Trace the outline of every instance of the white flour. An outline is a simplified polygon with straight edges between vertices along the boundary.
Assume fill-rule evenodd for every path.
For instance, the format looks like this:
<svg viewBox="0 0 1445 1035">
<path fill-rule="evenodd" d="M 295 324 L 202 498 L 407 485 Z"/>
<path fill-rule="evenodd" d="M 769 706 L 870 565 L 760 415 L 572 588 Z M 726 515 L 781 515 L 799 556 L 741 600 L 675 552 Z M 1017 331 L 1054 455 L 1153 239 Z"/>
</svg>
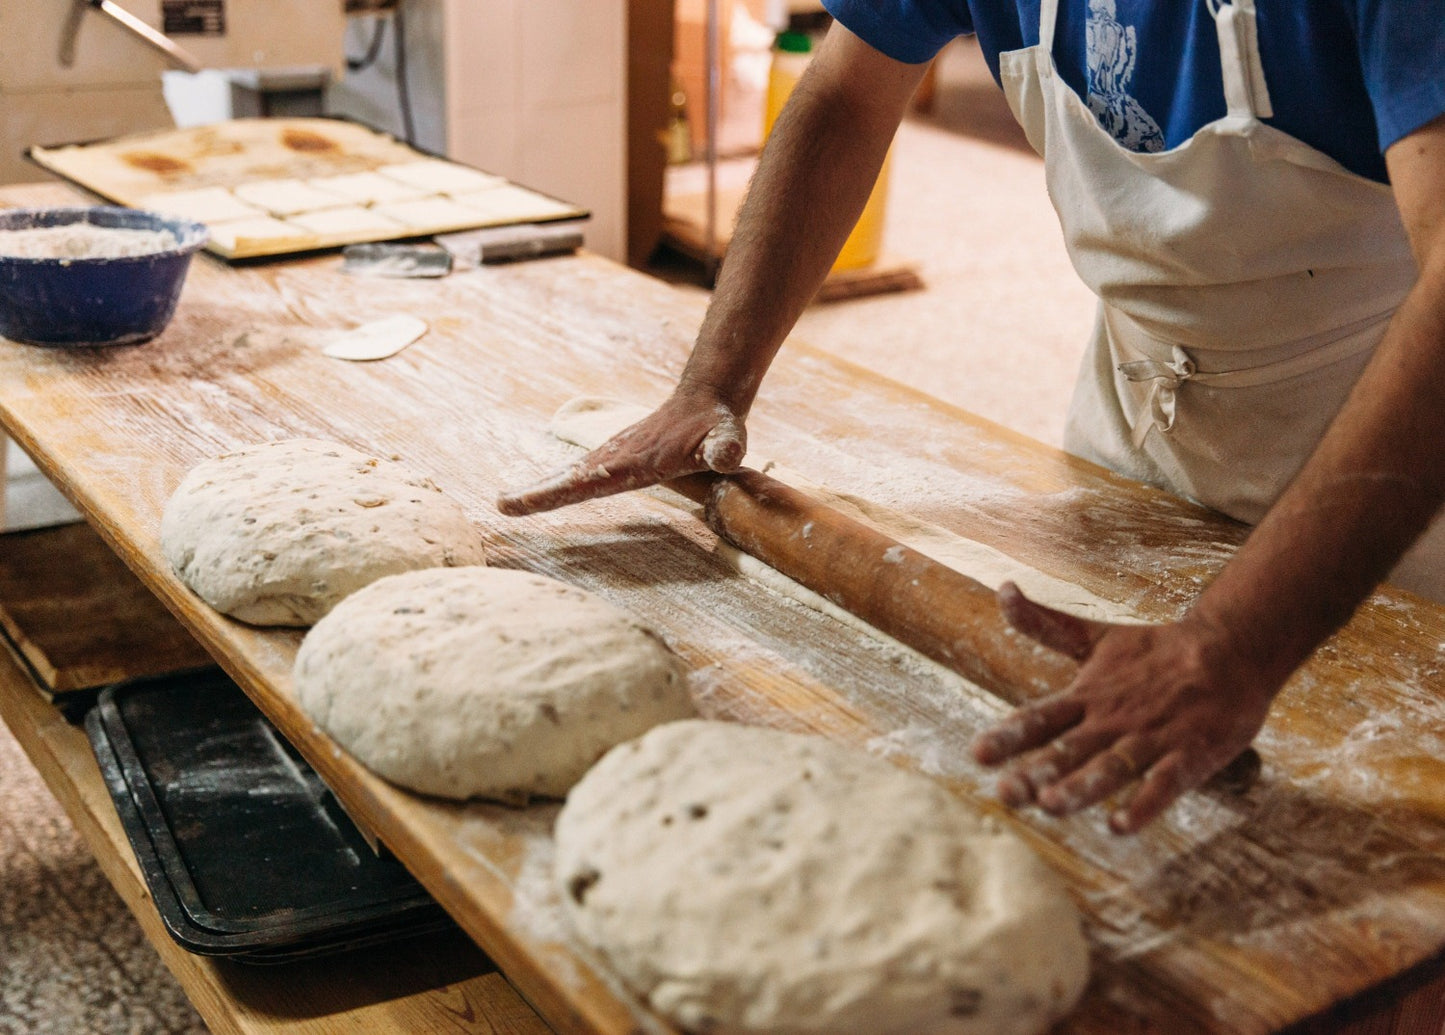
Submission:
<svg viewBox="0 0 1445 1035">
<path fill-rule="evenodd" d="M 139 256 L 174 249 L 179 242 L 170 230 L 147 230 L 103 227 L 82 222 L 64 225 L 13 230 L 0 230 L 0 256 L 34 259 L 116 258 Z"/>
</svg>

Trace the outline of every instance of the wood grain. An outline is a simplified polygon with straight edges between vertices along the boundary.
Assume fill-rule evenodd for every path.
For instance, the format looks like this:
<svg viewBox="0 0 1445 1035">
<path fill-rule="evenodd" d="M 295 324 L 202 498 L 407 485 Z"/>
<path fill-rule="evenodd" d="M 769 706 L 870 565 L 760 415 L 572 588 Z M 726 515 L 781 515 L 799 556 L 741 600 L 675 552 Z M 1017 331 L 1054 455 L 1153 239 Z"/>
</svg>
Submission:
<svg viewBox="0 0 1445 1035">
<path fill-rule="evenodd" d="M 1445 611 L 1393 589 L 1380 592 L 1287 685 L 1259 742 L 1266 770 L 1247 796 L 1193 793 L 1138 839 L 1109 835 L 1100 810 L 1067 820 L 999 810 L 965 748 L 975 732 L 1006 709 L 996 696 L 738 576 L 712 555 L 713 532 L 657 489 L 525 519 L 502 519 L 491 504 L 500 490 L 525 484 L 576 457 L 544 430 L 554 408 L 577 394 L 605 394 L 646 403 L 662 398 L 679 372 L 702 314 L 697 299 L 587 255 L 485 269 L 426 283 L 349 280 L 329 258 L 232 270 L 204 258 L 194 266 L 175 323 L 150 345 L 116 351 L 58 351 L 0 343 L 0 419 L 124 560 L 214 654 L 346 801 L 417 875 L 560 1032 L 660 1031 L 656 1021 L 567 940 L 548 881 L 551 809 L 449 804 L 404 793 L 371 776 L 317 731 L 295 705 L 289 671 L 300 633 L 246 628 L 203 608 L 163 564 L 156 539 L 161 508 L 185 471 L 199 460 L 256 440 L 313 435 L 403 459 L 460 500 L 487 534 L 494 564 L 535 570 L 597 591 L 655 627 L 690 665 L 699 707 L 714 717 L 820 733 L 924 771 L 1018 830 L 1068 882 L 1086 917 L 1095 978 L 1064 1032 L 1267 1032 L 1300 1021 L 1431 957 L 1445 942 Z M 1156 620 L 1177 616 L 1243 539 L 1243 528 L 1021 437 L 793 341 L 783 351 L 749 422 L 753 448 L 812 479 L 978 540 Z M 346 364 L 319 355 L 326 335 L 398 311 L 423 315 L 432 329 L 418 344 L 382 363 Z M 0 192 L 14 202 L 58 198 L 54 187 Z"/>
<path fill-rule="evenodd" d="M 730 477 L 711 478 L 704 513 L 708 526 L 729 542 L 896 639 L 949 668 L 1015 706 L 1065 688 L 1077 667 L 1063 656 L 1040 647 L 1009 628 L 992 589 L 758 471 L 745 469 Z"/>
</svg>

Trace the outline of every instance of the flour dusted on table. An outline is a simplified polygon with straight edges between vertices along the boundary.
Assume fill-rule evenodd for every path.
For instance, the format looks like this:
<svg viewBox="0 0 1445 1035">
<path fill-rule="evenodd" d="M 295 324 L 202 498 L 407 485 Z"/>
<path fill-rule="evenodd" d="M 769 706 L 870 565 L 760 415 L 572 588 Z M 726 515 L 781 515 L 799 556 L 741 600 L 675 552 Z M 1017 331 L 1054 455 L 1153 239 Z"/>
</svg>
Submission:
<svg viewBox="0 0 1445 1035">
<path fill-rule="evenodd" d="M 540 575 L 514 570 L 475 567 L 413 572 L 382 579 L 344 601 L 308 633 L 295 660 L 295 684 L 299 703 L 317 724 L 373 772 L 410 789 L 455 799 L 478 797 L 520 804 L 534 797 L 560 797 L 609 749 L 659 724 L 694 715 L 681 662 L 662 641 L 627 612 L 582 589 Z"/>
<path fill-rule="evenodd" d="M 1080 616 L 1100 621 L 1136 623 L 1142 619 L 1128 606 L 1099 597 L 1080 586 L 1040 571 L 986 544 L 956 534 L 941 527 L 810 481 L 765 459 L 749 455 L 748 464 L 801 491 L 846 516 L 870 526 L 939 563 L 995 589 L 1007 581 L 1013 581 L 1033 600 Z M 551 418 L 550 431 L 557 439 L 593 450 L 621 431 L 650 414 L 648 407 L 604 397 L 583 396 L 564 403 Z M 716 550 L 718 557 L 747 577 L 782 594 L 862 629 L 866 624 L 764 564 L 723 542 Z"/>
<path fill-rule="evenodd" d="M 574 930 L 652 1007 L 686 1030 L 702 1033 L 869 1033 L 873 1035 L 1023 1035 L 1042 1031 L 1072 1008 L 1087 981 L 1088 955 L 1077 910 L 1057 878 L 1021 841 L 928 778 L 819 737 L 696 720 L 668 724 L 610 752 L 573 789 L 556 823 L 555 879 Z"/>
<path fill-rule="evenodd" d="M 253 624 L 303 626 L 314 623 L 348 595 L 383 576 L 421 568 L 483 564 L 486 559 L 482 539 L 459 503 L 444 494 L 428 479 L 393 461 L 378 459 L 336 443 L 303 439 L 254 446 L 201 463 L 187 474 L 166 505 L 161 524 L 161 545 L 165 556 L 181 579 L 214 609 Z"/>
</svg>

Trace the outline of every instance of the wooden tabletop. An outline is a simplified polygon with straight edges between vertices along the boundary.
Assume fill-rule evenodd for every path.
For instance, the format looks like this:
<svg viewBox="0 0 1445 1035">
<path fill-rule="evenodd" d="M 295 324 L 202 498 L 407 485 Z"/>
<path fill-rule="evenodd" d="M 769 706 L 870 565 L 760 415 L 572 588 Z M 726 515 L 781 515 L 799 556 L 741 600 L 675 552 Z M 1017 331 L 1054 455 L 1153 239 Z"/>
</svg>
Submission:
<svg viewBox="0 0 1445 1035">
<path fill-rule="evenodd" d="M 965 745 L 1003 706 L 874 639 L 735 574 L 711 553 L 712 534 L 658 489 L 526 519 L 502 519 L 491 503 L 499 490 L 528 482 L 575 455 L 545 431 L 552 410 L 579 393 L 606 394 L 645 403 L 663 397 L 684 362 L 702 312 L 699 299 L 590 255 L 481 269 L 430 282 L 348 278 L 334 255 L 242 269 L 198 257 L 173 324 L 151 344 L 115 350 L 50 350 L 0 341 L 0 420 L 142 580 L 179 616 L 323 775 L 355 815 L 394 850 L 559 1031 L 609 1033 L 666 1030 L 568 939 L 548 878 L 554 805 L 518 810 L 421 798 L 371 776 L 315 729 L 295 705 L 290 671 L 300 632 L 249 628 L 209 611 L 172 575 L 157 546 L 160 511 L 184 472 L 202 459 L 258 440 L 319 436 L 404 460 L 462 502 L 488 538 L 493 564 L 537 570 L 599 592 L 654 626 L 689 664 L 701 709 L 711 716 L 825 734 L 929 773 L 984 809 L 999 811 Z M 1259 743 L 1265 773 L 1246 797 L 1194 793 L 1138 839 L 1110 835 L 1100 809 L 1068 820 L 1000 812 L 1065 878 L 1086 916 L 1095 974 L 1083 1004 L 1060 1030 L 1271 1032 L 1406 970 L 1445 945 L 1445 610 L 1390 590 L 1377 595 L 1287 686 Z M 967 535 L 1156 619 L 1178 615 L 1241 539 L 1241 529 L 793 341 L 782 352 L 750 422 L 753 449 L 819 482 Z M 349 364 L 320 354 L 328 336 L 398 311 L 419 314 L 431 327 L 424 339 L 386 362 Z M 74 202 L 64 187 L 0 189 L 0 205 Z"/>
</svg>

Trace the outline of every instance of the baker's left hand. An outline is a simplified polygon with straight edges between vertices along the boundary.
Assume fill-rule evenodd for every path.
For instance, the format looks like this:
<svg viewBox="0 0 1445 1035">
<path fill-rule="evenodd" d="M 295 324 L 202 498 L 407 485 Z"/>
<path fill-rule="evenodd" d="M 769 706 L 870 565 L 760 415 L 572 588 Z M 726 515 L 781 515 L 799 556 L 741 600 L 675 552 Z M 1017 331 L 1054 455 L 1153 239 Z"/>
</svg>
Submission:
<svg viewBox="0 0 1445 1035">
<path fill-rule="evenodd" d="M 1243 658 L 1223 630 L 1194 615 L 1163 625 L 1114 625 L 1081 619 L 1031 602 L 1010 582 L 998 592 L 1008 621 L 1028 636 L 1081 662 L 1072 684 L 1057 695 L 1022 708 L 975 738 L 973 756 L 986 766 L 1008 763 L 997 782 L 999 798 L 1012 807 L 1035 803 L 1054 816 L 1074 813 L 1128 789 L 1108 818 L 1115 833 L 1134 833 L 1156 818 L 1180 795 L 1204 783 L 1246 749 L 1261 727 L 1279 684 Z"/>
</svg>

